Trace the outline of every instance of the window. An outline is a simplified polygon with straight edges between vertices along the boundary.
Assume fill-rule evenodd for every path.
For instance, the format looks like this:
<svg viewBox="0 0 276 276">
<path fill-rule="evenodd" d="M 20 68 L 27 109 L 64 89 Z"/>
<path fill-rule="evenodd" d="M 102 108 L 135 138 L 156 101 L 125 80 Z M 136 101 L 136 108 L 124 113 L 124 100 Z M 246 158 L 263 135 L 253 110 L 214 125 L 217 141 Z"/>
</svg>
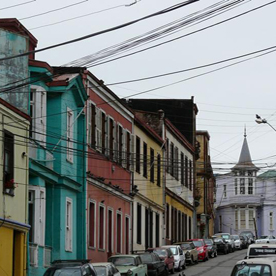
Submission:
<svg viewBox="0 0 276 276">
<path fill-rule="evenodd" d="M 104 112 L 101 112 L 101 132 L 102 138 L 101 136 L 102 145 L 101 152 L 106 155 L 108 155 L 108 125 L 108 118 Z"/>
<path fill-rule="evenodd" d="M 126 132 L 126 143 L 125 147 L 126 153 L 126 169 L 129 170 L 130 170 L 131 154 L 131 141 L 132 143 L 131 135 L 127 130 Z"/>
<path fill-rule="evenodd" d="M 235 178 L 235 195 L 239 194 L 238 193 L 238 189 L 237 178 Z"/>
<path fill-rule="evenodd" d="M 95 121 L 95 125 L 96 123 L 95 130 L 95 148 L 97 151 L 102 152 L 102 137 L 103 139 L 102 130 L 103 132 L 102 125 L 102 120 L 103 116 L 102 115 L 102 111 L 98 108 L 96 106 Z"/>
<path fill-rule="evenodd" d="M 248 211 L 249 218 L 248 221 L 248 225 L 250 229 L 254 229 L 254 210 L 250 209 Z"/>
<path fill-rule="evenodd" d="M 235 210 L 235 229 L 238 230 L 239 228 L 238 224 L 239 220 L 238 215 L 238 210 Z"/>
<path fill-rule="evenodd" d="M 40 245 L 40 246 L 44 246 L 45 242 L 45 189 L 44 187 L 34 186 L 29 186 L 29 197 L 28 201 L 29 213 L 29 224 L 31 228 L 29 232 L 29 239 L 30 243 L 34 243 Z"/>
<path fill-rule="evenodd" d="M 8 194 L 12 196 L 14 195 L 15 182 L 14 181 L 14 135 L 6 131 L 4 131 L 4 157 L 3 164 L 4 162 L 3 171 L 3 180 L 4 186 L 3 184 L 4 193 Z"/>
<path fill-rule="evenodd" d="M 179 178 L 179 172 L 178 165 L 179 167 L 178 153 L 178 149 L 179 148 L 175 147 L 175 151 L 174 158 L 175 159 L 174 162 L 174 175 L 177 181 Z"/>
<path fill-rule="evenodd" d="M 219 232 L 223 231 L 222 230 L 222 217 L 220 214 L 219 219 Z"/>
<path fill-rule="evenodd" d="M 144 141 L 143 146 L 143 175 L 146 179 L 147 177 L 147 145 Z"/>
<path fill-rule="evenodd" d="M 185 185 L 188 189 L 188 159 L 186 155 L 185 158 Z"/>
<path fill-rule="evenodd" d="M 170 220 L 170 209 L 169 204 L 166 204 L 166 238 L 169 238 L 169 234 Z"/>
<path fill-rule="evenodd" d="M 241 229 L 245 229 L 246 227 L 246 220 L 245 213 L 245 209 L 240 209 L 240 227 Z"/>
<path fill-rule="evenodd" d="M 189 217 L 189 239 L 193 238 L 192 237 L 192 221 L 190 215 Z"/>
<path fill-rule="evenodd" d="M 253 176 L 253 172 L 252 171 L 248 171 L 248 176 Z"/>
<path fill-rule="evenodd" d="M 65 217 L 66 223 L 65 221 L 66 226 L 65 241 L 65 250 L 68 251 L 72 251 L 72 199 L 70 198 L 66 198 L 66 210 Z"/>
<path fill-rule="evenodd" d="M 71 109 L 69 108 L 67 108 L 67 161 L 72 162 L 73 162 L 73 113 Z"/>
<path fill-rule="evenodd" d="M 130 241 L 130 219 L 129 217 L 125 217 L 125 254 L 129 254 L 129 253 L 130 247 L 129 249 Z"/>
<path fill-rule="evenodd" d="M 90 201 L 89 206 L 89 246 L 95 248 L 95 244 L 96 230 L 96 211 L 95 202 Z"/>
<path fill-rule="evenodd" d="M 90 100 L 88 103 L 87 125 L 88 127 L 88 143 L 91 147 L 95 148 L 96 146 L 96 109 L 95 103 L 94 105 Z"/>
<path fill-rule="evenodd" d="M 108 211 L 108 216 L 107 221 L 108 225 L 107 228 L 108 234 L 107 232 L 108 246 L 107 244 L 108 248 L 108 252 L 111 253 L 113 252 L 113 212 L 110 208 Z"/>
<path fill-rule="evenodd" d="M 111 118 L 109 118 L 109 125 L 108 129 L 109 133 L 109 155 L 111 160 L 115 159 L 114 158 L 114 137 L 115 139 L 114 134 L 114 127 L 116 130 L 116 127 L 113 119 Z"/>
<path fill-rule="evenodd" d="M 137 203 L 137 226 L 136 224 L 137 228 L 137 244 L 141 244 L 141 237 L 142 231 L 141 233 L 142 226 L 141 221 L 142 223 L 142 208 L 141 204 Z"/>
<path fill-rule="evenodd" d="M 155 170 L 154 165 L 154 151 L 151 147 L 150 149 L 150 182 L 154 183 L 154 168 Z"/>
<path fill-rule="evenodd" d="M 193 170 L 192 166 L 192 162 L 193 161 L 189 160 L 189 189 L 192 190 L 193 186 L 193 179 L 192 174 Z"/>
<path fill-rule="evenodd" d="M 159 247 L 160 231 L 160 217 L 158 213 L 156 213 L 156 219 L 155 217 L 156 226 L 155 233 L 156 237 L 155 235 L 156 238 L 155 243 L 155 247 Z"/>
<path fill-rule="evenodd" d="M 249 178 L 248 181 L 248 194 L 253 194 L 253 178 Z"/>
<path fill-rule="evenodd" d="M 174 145 L 171 141 L 170 150 L 170 169 L 171 167 L 170 172 L 170 173 L 173 177 L 174 175 L 174 171 L 175 173 L 174 166 Z"/>
<path fill-rule="evenodd" d="M 140 150 L 141 145 L 140 143 L 140 139 L 137 135 L 136 137 L 136 172 L 140 174 L 140 153 L 141 155 Z"/>
<path fill-rule="evenodd" d="M 160 188 L 161 184 L 161 157 L 159 153 L 157 156 L 157 186 L 159 186 Z"/>
<path fill-rule="evenodd" d="M 269 230 L 273 230 L 273 212 L 269 212 Z"/>
<path fill-rule="evenodd" d="M 36 89 L 31 88 L 30 93 L 30 117 L 32 118 L 30 126 L 30 136 L 31 138 L 35 138 L 35 120 L 36 116 L 35 107 L 35 99 Z"/>
<path fill-rule="evenodd" d="M 185 239 L 186 225 L 185 216 L 183 212 L 182 214 L 182 230 L 181 241 L 184 241 Z"/>
<path fill-rule="evenodd" d="M 181 176 L 180 175 L 181 178 L 181 184 L 184 185 L 184 155 L 182 151 L 181 153 L 181 174 L 180 172 Z"/>
<path fill-rule="evenodd" d="M 118 162 L 121 166 L 123 163 L 123 141 L 124 139 L 123 134 L 123 130 L 122 126 L 118 125 Z"/>
<path fill-rule="evenodd" d="M 166 170 L 169 174 L 170 172 L 170 162 L 169 158 L 170 156 L 169 151 L 170 153 L 169 146 L 169 140 L 167 137 L 166 142 Z"/>
<path fill-rule="evenodd" d="M 99 249 L 103 249 L 105 248 L 104 244 L 105 238 L 105 210 L 104 206 L 99 206 Z"/>
<path fill-rule="evenodd" d="M 223 197 L 226 198 L 227 196 L 227 194 L 226 185 L 223 185 Z"/>
<path fill-rule="evenodd" d="M 244 178 L 240 178 L 240 194 L 245 194 L 245 179 Z"/>
<path fill-rule="evenodd" d="M 122 234 L 122 224 L 121 213 L 117 213 L 117 218 L 116 222 L 117 224 L 116 228 L 117 232 L 116 235 L 117 233 L 117 247 L 116 249 L 117 253 L 122 253 L 121 250 L 122 247 L 121 246 L 122 238 L 121 240 Z"/>
</svg>

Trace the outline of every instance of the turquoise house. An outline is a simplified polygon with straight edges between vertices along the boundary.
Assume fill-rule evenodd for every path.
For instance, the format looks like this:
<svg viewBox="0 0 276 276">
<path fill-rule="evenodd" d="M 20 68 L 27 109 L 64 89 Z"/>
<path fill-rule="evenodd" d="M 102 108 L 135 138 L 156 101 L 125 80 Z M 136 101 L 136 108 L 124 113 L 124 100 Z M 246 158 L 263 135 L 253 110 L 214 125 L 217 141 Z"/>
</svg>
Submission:
<svg viewBox="0 0 276 276">
<path fill-rule="evenodd" d="M 28 275 L 42 275 L 52 261 L 59 259 L 81 259 L 86 258 L 86 214 L 85 210 L 86 202 L 86 125 L 84 109 L 87 96 L 82 81 L 82 68 L 53 68 L 44 62 L 32 60 L 28 63 L 31 78 L 30 93 L 30 113 L 32 120 L 30 136 L 30 159 L 29 166 L 30 170 L 29 179 L 29 223 L 31 227 L 29 238 Z"/>
</svg>

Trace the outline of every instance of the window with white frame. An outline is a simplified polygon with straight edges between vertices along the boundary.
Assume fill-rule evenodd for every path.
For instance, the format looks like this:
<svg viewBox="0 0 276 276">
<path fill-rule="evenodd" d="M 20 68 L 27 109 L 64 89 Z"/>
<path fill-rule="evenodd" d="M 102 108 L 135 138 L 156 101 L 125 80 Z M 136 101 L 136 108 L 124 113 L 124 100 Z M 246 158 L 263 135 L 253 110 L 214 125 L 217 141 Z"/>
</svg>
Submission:
<svg viewBox="0 0 276 276">
<path fill-rule="evenodd" d="M 88 135 L 87 139 L 88 145 L 92 147 L 93 148 L 95 148 L 96 144 L 96 106 L 93 102 L 89 101 L 88 100 L 87 109 L 87 121 Z"/>
<path fill-rule="evenodd" d="M 88 229 L 89 235 L 89 247 L 95 248 L 96 246 L 95 242 L 96 236 L 96 203 L 94 201 L 90 200 L 89 205 L 89 231 Z"/>
<path fill-rule="evenodd" d="M 98 108 L 96 106 L 96 150 L 102 152 L 102 111 Z"/>
<path fill-rule="evenodd" d="M 249 178 L 248 181 L 248 194 L 253 194 L 253 178 Z"/>
<path fill-rule="evenodd" d="M 73 212 L 72 199 L 67 197 L 66 196 L 66 201 L 65 218 L 65 250 L 68 251 L 72 251 L 72 232 Z"/>
<path fill-rule="evenodd" d="M 45 189 L 44 187 L 34 186 L 29 185 L 29 197 L 28 201 L 29 213 L 29 224 L 31 227 L 29 234 L 29 242 L 43 246 L 45 245 L 45 204 L 46 200 L 45 195 L 46 197 Z"/>
<path fill-rule="evenodd" d="M 99 239 L 98 241 L 99 245 L 99 249 L 105 249 L 105 207 L 102 205 L 100 205 L 99 208 Z"/>
<path fill-rule="evenodd" d="M 116 237 L 117 235 L 116 244 L 116 253 L 122 253 L 122 216 L 121 212 L 117 212 L 116 217 Z"/>
<path fill-rule="evenodd" d="M 250 209 L 248 211 L 248 225 L 249 227 L 247 228 L 253 229 L 254 227 L 254 210 Z"/>
<path fill-rule="evenodd" d="M 67 161 L 71 162 L 72 164 L 73 160 L 73 111 L 69 108 L 67 106 Z"/>
<path fill-rule="evenodd" d="M 237 208 L 235 211 L 235 225 L 236 229 L 254 229 L 254 228 L 255 208 Z"/>
<path fill-rule="evenodd" d="M 223 185 L 223 197 L 226 198 L 227 196 L 227 186 L 225 185 Z"/>
<path fill-rule="evenodd" d="M 244 178 L 240 178 L 240 194 L 245 194 L 245 179 Z"/>
<path fill-rule="evenodd" d="M 239 194 L 238 193 L 238 181 L 236 177 L 235 180 L 235 187 L 234 185 L 235 189 L 235 195 Z"/>
<path fill-rule="evenodd" d="M 239 223 L 238 210 L 235 210 L 235 227 L 236 231 L 239 227 L 238 225 L 239 225 L 238 221 Z"/>
<path fill-rule="evenodd" d="M 246 218 L 245 209 L 240 209 L 240 227 L 241 229 L 245 229 L 246 227 Z"/>
<path fill-rule="evenodd" d="M 269 230 L 273 230 L 273 212 L 269 212 Z"/>
<path fill-rule="evenodd" d="M 32 119 L 31 123 L 30 132 L 30 137 L 34 138 L 35 140 L 40 142 L 41 144 L 45 146 L 46 140 L 46 126 L 47 118 L 46 114 L 47 106 L 47 100 L 46 91 L 43 87 L 35 85 L 31 85 L 30 96 L 30 115 Z"/>
</svg>

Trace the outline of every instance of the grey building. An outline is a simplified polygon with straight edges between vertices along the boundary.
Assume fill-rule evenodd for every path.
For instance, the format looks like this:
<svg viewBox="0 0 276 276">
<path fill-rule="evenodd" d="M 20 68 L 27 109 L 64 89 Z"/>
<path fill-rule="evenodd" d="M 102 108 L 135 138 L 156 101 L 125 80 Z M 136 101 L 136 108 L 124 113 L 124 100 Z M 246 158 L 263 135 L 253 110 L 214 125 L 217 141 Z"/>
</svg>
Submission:
<svg viewBox="0 0 276 276">
<path fill-rule="evenodd" d="M 257 184 L 257 171 L 259 170 L 252 162 L 245 132 L 244 139 L 238 163 L 232 168 L 230 173 L 218 175 L 216 177 L 217 188 L 216 199 L 216 211 L 215 232 L 226 232 L 232 234 L 238 234 L 244 230 L 250 230 L 255 233 L 255 218 L 259 218 L 262 208 L 262 203 L 263 203 L 259 188 Z M 258 227 L 259 223 L 257 223 Z"/>
</svg>

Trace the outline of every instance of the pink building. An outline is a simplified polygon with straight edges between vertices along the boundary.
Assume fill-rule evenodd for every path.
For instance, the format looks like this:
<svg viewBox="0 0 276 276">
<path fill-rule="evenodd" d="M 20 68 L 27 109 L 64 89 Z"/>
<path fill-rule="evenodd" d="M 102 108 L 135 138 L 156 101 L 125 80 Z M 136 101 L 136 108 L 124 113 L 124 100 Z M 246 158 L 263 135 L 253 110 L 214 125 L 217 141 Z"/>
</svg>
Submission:
<svg viewBox="0 0 276 276">
<path fill-rule="evenodd" d="M 88 155 L 87 164 L 87 257 L 94 262 L 106 261 L 109 256 L 118 253 L 128 253 L 131 251 L 132 197 L 132 163 L 133 141 L 132 137 L 134 116 L 130 109 L 123 104 L 117 96 L 90 72 L 86 71 L 84 77 L 84 81 L 89 99 L 86 106 L 87 122 L 87 151 Z"/>
</svg>

